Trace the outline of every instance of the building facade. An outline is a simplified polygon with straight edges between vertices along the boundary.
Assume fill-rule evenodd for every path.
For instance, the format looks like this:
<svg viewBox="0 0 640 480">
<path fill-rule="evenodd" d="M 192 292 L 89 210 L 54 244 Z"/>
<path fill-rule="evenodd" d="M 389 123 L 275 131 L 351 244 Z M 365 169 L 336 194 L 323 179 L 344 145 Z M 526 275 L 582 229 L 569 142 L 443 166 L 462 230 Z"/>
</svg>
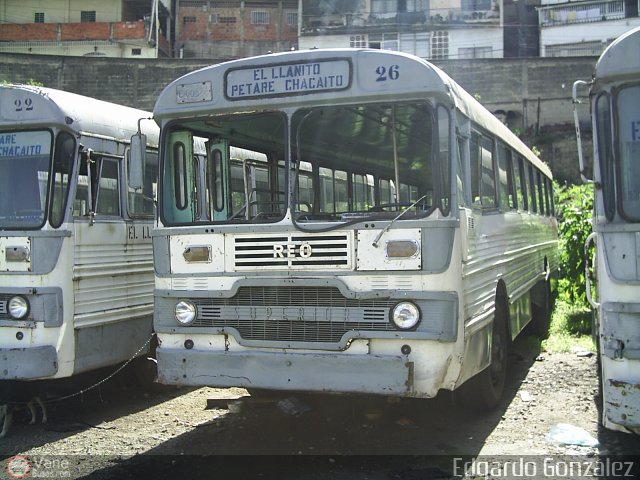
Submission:
<svg viewBox="0 0 640 480">
<path fill-rule="evenodd" d="M 320 0 L 299 0 L 301 20 L 299 48 L 356 47 L 380 48 L 400 51 L 435 60 L 442 59 L 498 58 L 504 57 L 503 0 L 344 0 L 340 1 Z"/>
<path fill-rule="evenodd" d="M 570 2 L 563 0 L 541 0 L 541 4 L 538 9 L 540 37 L 540 55 L 544 57 L 573 56 L 599 56 L 608 45 L 617 37 L 640 24 L 639 10 L 640 0 L 574 0 Z"/>
<path fill-rule="evenodd" d="M 0 53 L 44 54 L 74 56 L 93 56 L 154 58 L 171 56 L 170 44 L 164 33 L 170 31 L 169 11 L 164 3 L 158 0 L 0 0 Z"/>
<path fill-rule="evenodd" d="M 297 0 L 262 0 L 242 1 L 176 0 L 176 12 L 175 41 L 176 55 L 182 58 L 201 58 L 228 59 L 296 49 L 298 44 L 298 7 Z"/>
</svg>

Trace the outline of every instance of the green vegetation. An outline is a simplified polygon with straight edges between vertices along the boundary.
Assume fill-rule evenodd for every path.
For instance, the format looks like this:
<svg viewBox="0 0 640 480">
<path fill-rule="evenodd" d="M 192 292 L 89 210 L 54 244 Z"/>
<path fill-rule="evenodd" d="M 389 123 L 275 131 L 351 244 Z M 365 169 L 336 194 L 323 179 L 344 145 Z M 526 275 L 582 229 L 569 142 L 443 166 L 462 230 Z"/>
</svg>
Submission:
<svg viewBox="0 0 640 480">
<path fill-rule="evenodd" d="M 542 341 L 542 348 L 548 351 L 569 351 L 574 347 L 595 351 L 591 335 L 592 312 L 586 298 L 585 287 L 585 261 L 584 248 L 585 240 L 592 230 L 593 185 L 577 185 L 560 187 L 556 183 L 555 190 L 557 197 L 556 202 L 559 226 L 560 256 L 560 278 L 558 286 L 558 296 L 552 316 L 548 339 Z"/>
<path fill-rule="evenodd" d="M 564 352 L 571 351 L 572 348 L 578 348 L 595 352 L 595 347 L 591 335 L 592 311 L 586 307 L 577 307 L 559 299 L 556 303 L 551 322 L 548 338 L 542 341 L 542 349 L 546 351 L 557 352 Z"/>
<path fill-rule="evenodd" d="M 31 78 L 24 82 L 25 85 L 36 86 L 40 86 L 40 87 L 44 86 L 44 84 L 35 80 Z M 9 82 L 5 79 L 0 79 L 0 84 L 6 84 L 11 83 L 13 82 Z M 16 82 L 19 83 L 21 82 Z"/>
</svg>

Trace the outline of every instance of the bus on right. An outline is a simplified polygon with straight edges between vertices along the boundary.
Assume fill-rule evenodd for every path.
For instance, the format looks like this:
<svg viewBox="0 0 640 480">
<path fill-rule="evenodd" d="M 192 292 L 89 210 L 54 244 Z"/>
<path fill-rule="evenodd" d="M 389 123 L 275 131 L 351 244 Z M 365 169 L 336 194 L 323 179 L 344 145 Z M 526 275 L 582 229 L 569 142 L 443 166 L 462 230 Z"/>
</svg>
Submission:
<svg viewBox="0 0 640 480">
<path fill-rule="evenodd" d="M 593 181 L 594 189 L 593 233 L 586 240 L 585 253 L 595 252 L 595 258 L 587 260 L 587 270 L 592 263 L 595 273 L 595 285 L 591 285 L 588 270 L 585 276 L 587 283 L 587 297 L 595 312 L 593 328 L 595 342 L 598 349 L 603 404 L 602 423 L 606 428 L 633 433 L 640 433 L 640 28 L 635 28 L 615 40 L 598 59 L 591 82 L 575 81 L 573 88 L 574 105 L 578 103 L 578 88 L 588 86 L 593 133 L 593 171 L 587 171 L 583 160 L 580 131 L 577 110 L 575 116 L 580 168 L 584 181 Z"/>
</svg>

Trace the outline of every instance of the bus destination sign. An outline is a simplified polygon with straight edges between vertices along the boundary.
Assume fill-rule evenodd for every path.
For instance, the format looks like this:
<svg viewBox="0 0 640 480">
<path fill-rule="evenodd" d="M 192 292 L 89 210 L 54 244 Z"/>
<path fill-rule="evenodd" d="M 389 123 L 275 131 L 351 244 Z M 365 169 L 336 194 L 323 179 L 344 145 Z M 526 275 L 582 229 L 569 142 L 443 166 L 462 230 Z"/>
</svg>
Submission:
<svg viewBox="0 0 640 480">
<path fill-rule="evenodd" d="M 288 95 L 296 95 L 349 89 L 351 76 L 350 63 L 347 59 L 333 59 L 331 60 L 320 60 L 313 62 L 292 63 L 276 65 L 247 67 L 231 70 L 226 75 L 226 97 L 231 100 L 252 99 L 264 97 L 272 97 Z"/>
</svg>

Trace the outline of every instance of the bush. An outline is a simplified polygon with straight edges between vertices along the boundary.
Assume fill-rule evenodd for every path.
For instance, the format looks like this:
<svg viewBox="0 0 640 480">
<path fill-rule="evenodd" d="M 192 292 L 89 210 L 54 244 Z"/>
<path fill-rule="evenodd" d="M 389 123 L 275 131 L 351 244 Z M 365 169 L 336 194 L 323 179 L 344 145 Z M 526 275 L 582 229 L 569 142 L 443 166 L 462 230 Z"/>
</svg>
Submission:
<svg viewBox="0 0 640 480">
<path fill-rule="evenodd" d="M 560 252 L 560 270 L 559 293 L 561 299 L 577 307 L 589 307 L 586 297 L 585 280 L 585 261 L 584 248 L 585 240 L 592 231 L 593 189 L 592 184 L 559 187 L 557 184 L 555 190 L 557 195 L 556 206 L 558 217 Z"/>
</svg>

